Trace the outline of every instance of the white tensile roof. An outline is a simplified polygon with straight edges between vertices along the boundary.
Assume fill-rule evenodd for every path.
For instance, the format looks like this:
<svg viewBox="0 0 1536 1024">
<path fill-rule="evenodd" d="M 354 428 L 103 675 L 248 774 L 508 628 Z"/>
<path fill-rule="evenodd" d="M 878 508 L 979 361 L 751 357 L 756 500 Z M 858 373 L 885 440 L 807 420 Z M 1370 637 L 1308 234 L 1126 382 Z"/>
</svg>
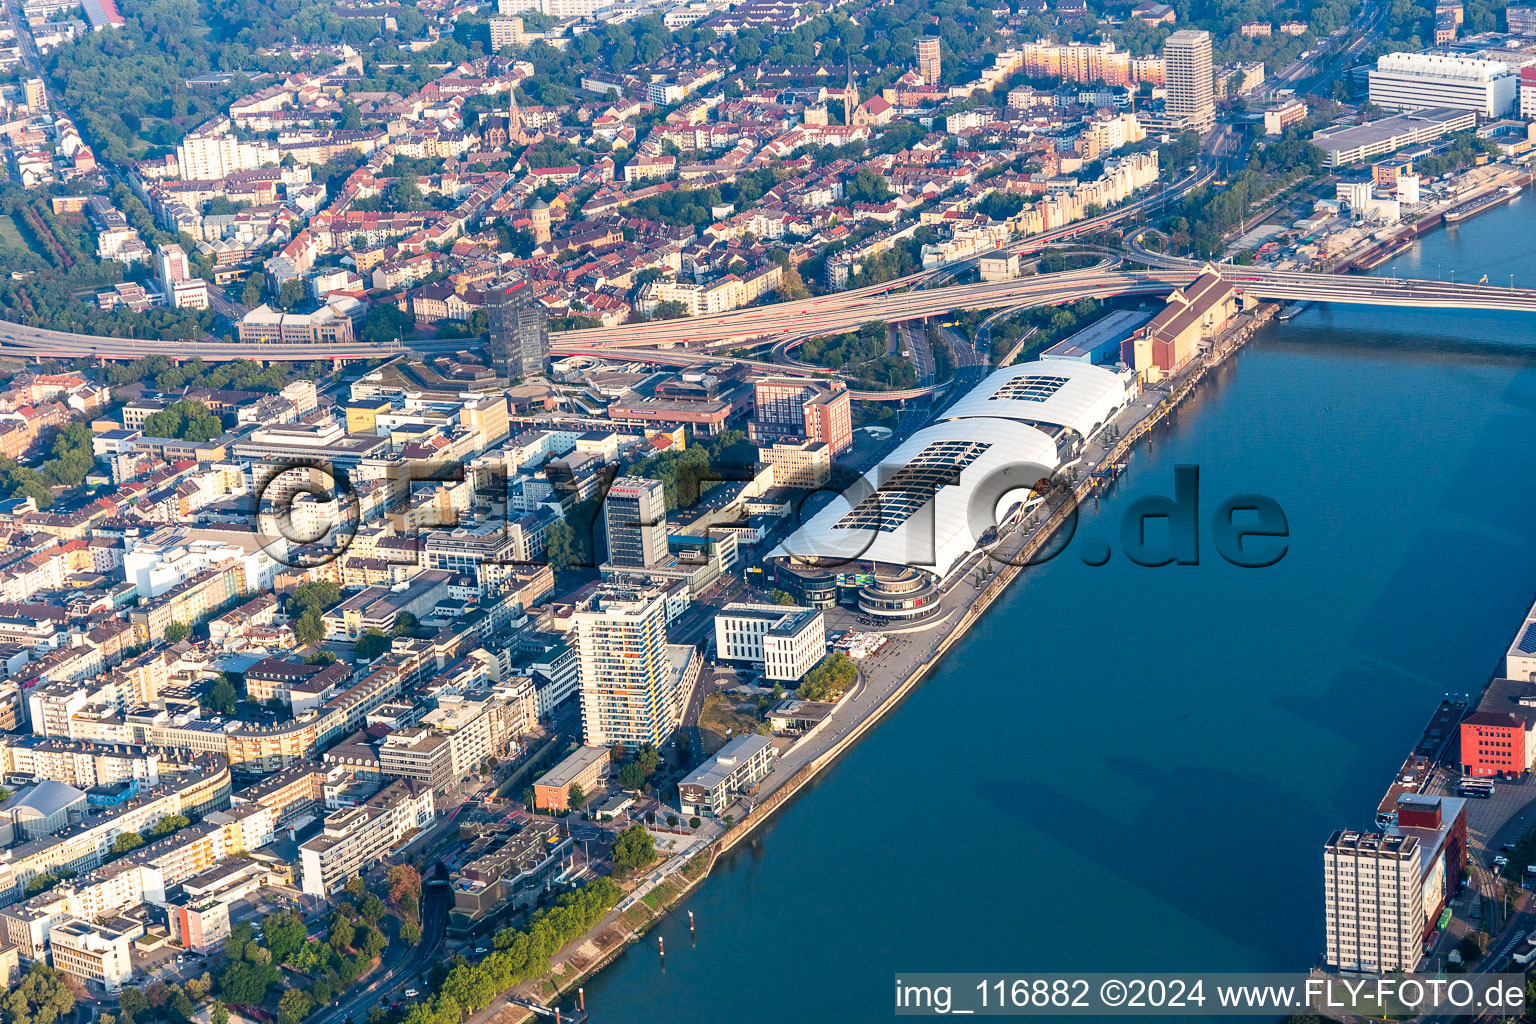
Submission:
<svg viewBox="0 0 1536 1024">
<path fill-rule="evenodd" d="M 996 521 L 997 504 L 1005 493 L 1026 488 L 1057 470 L 1057 448 L 1052 438 L 1037 428 L 1010 419 L 992 417 L 945 421 L 918 431 L 877 466 L 788 537 L 772 555 L 848 561 L 850 571 L 856 571 L 855 561 L 914 566 L 944 576 Z"/>
<path fill-rule="evenodd" d="M 943 414 L 949 420 L 977 417 L 997 417 L 1068 427 L 1085 438 L 1090 437 L 1111 418 L 1130 396 L 1131 378 L 1108 368 L 1074 360 L 1048 359 L 1001 369 L 991 374 Z"/>
</svg>

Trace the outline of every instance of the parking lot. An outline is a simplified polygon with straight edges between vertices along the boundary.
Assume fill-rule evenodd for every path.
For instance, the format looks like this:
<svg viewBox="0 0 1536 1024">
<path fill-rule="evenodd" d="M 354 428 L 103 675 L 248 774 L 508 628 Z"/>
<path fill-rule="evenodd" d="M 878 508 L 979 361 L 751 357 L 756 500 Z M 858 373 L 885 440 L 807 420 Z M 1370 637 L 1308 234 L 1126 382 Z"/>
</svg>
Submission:
<svg viewBox="0 0 1536 1024">
<path fill-rule="evenodd" d="M 1494 796 L 1486 799 L 1472 798 L 1468 800 L 1467 816 L 1469 840 L 1475 857 L 1486 866 L 1502 844 L 1517 841 L 1536 826 L 1536 773 L 1528 773 L 1522 780 L 1496 780 Z M 1449 783 L 1453 794 L 1457 776 L 1452 775 Z"/>
</svg>

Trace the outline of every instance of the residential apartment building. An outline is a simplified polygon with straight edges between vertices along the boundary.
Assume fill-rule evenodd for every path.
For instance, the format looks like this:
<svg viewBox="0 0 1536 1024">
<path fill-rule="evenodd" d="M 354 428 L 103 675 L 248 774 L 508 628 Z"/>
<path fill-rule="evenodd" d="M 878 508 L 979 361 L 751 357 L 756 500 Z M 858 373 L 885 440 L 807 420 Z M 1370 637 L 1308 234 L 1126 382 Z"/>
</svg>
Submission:
<svg viewBox="0 0 1536 1024">
<path fill-rule="evenodd" d="M 621 743 L 633 748 L 666 742 L 680 720 L 683 694 L 668 659 L 665 637 L 667 591 L 651 585 L 610 579 L 573 612 L 573 630 L 578 656 L 584 742 L 595 747 Z"/>
<path fill-rule="evenodd" d="M 378 863 L 399 842 L 415 831 L 430 826 L 434 815 L 433 790 L 412 780 L 402 779 L 390 784 L 362 804 L 337 811 L 327 816 L 322 833 L 299 846 L 303 893 L 326 899 L 365 866 Z"/>
<path fill-rule="evenodd" d="M 914 43 L 918 73 L 928 85 L 937 85 L 942 77 L 941 40 L 938 36 L 920 36 Z"/>
<path fill-rule="evenodd" d="M 1165 109 L 1170 118 L 1179 122 L 1183 127 L 1203 133 L 1214 127 L 1215 120 L 1211 38 L 1209 32 L 1201 30 L 1178 30 L 1168 37 L 1163 50 L 1167 93 Z"/>
<path fill-rule="evenodd" d="M 1325 963 L 1339 971 L 1382 973 L 1393 971 L 1413 972 L 1419 961 L 1427 925 L 1420 868 L 1420 840 L 1415 836 L 1368 834 L 1340 830 L 1333 833 L 1324 847 Z"/>
</svg>

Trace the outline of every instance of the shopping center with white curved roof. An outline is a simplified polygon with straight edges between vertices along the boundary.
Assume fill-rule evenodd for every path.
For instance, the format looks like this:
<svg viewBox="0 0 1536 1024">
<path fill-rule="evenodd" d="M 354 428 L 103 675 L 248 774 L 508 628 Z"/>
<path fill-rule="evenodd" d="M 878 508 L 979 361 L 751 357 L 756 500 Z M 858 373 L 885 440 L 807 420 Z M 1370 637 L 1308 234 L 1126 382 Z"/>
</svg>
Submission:
<svg viewBox="0 0 1536 1024">
<path fill-rule="evenodd" d="M 918 431 L 773 551 L 784 584 L 802 602 L 829 606 L 856 591 L 860 611 L 885 620 L 919 620 L 938 610 L 938 584 L 998 526 L 1000 517 L 1015 515 L 1040 499 L 1036 486 L 1076 460 L 1084 442 L 1095 435 L 1136 394 L 1135 374 L 1073 360 L 1047 359 L 997 370 L 942 414 L 938 422 Z"/>
<path fill-rule="evenodd" d="M 1058 438 L 1063 464 L 1069 462 L 1084 441 L 1094 436 L 1135 394 L 1135 373 L 1068 359 L 1047 359 L 999 369 L 986 378 L 941 415 L 944 420 L 997 417 L 1028 423 Z"/>
</svg>

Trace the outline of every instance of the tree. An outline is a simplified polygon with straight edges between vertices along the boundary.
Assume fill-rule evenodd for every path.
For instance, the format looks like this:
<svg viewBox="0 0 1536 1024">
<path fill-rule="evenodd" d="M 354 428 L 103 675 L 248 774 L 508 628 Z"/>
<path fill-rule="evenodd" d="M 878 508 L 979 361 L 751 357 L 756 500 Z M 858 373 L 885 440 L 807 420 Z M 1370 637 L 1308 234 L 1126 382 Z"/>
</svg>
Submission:
<svg viewBox="0 0 1536 1024">
<path fill-rule="evenodd" d="M 116 837 L 111 847 L 111 854 L 116 855 L 124 854 L 144 845 L 144 838 L 137 832 L 125 832 Z"/>
<path fill-rule="evenodd" d="M 418 919 L 422 883 L 420 874 L 413 868 L 408 865 L 392 865 L 386 876 L 388 887 L 388 900 L 399 912 L 408 924 Z"/>
<path fill-rule="evenodd" d="M 206 709 L 224 715 L 234 715 L 239 697 L 238 692 L 226 674 L 221 672 L 207 694 L 204 705 Z"/>
<path fill-rule="evenodd" d="M 285 609 L 288 615 L 296 616 L 309 609 L 324 611 L 339 601 L 341 594 L 338 584 L 329 580 L 321 580 L 304 583 L 298 586 L 285 602 Z"/>
<path fill-rule="evenodd" d="M 279 1003 L 279 1024 L 297 1024 L 310 1014 L 313 1008 L 309 995 L 303 990 L 294 988 L 284 992 Z"/>
<path fill-rule="evenodd" d="M 173 621 L 166 626 L 164 634 L 164 639 L 167 644 L 176 644 L 186 640 L 190 637 L 191 629 L 188 624 L 178 621 Z"/>
<path fill-rule="evenodd" d="M 612 847 L 611 858 L 615 873 L 621 877 L 626 877 L 647 867 L 656 860 L 655 844 L 654 840 L 648 831 L 640 825 L 634 825 L 619 834 Z"/>
<path fill-rule="evenodd" d="M 573 531 L 569 524 L 563 519 L 550 524 L 546 531 L 546 561 L 556 572 L 571 569 L 576 561 L 576 547 Z"/>
<path fill-rule="evenodd" d="M 210 1013 L 210 1018 L 211 1024 L 229 1024 L 230 1015 L 228 1010 L 222 1002 L 215 1002 Z"/>
<path fill-rule="evenodd" d="M 787 592 L 781 589 L 776 589 L 771 592 L 770 597 L 776 604 L 789 606 L 795 605 L 796 601 L 794 597 Z"/>
<path fill-rule="evenodd" d="M 140 989 L 133 987 L 125 987 L 120 994 L 120 1008 L 123 1015 L 129 1018 L 134 1017 L 148 1009 L 149 1005 L 148 1000 Z"/>
<path fill-rule="evenodd" d="M 306 608 L 292 623 L 291 628 L 296 639 L 303 645 L 317 644 L 325 639 L 326 629 L 321 613 L 316 608 Z"/>
<path fill-rule="evenodd" d="M 570 807 L 574 809 L 578 809 L 587 801 L 587 795 L 582 786 L 578 783 L 573 782 L 570 786 L 568 792 L 568 802 Z"/>
<path fill-rule="evenodd" d="M 689 820 L 689 827 L 694 830 L 700 828 L 702 823 L 700 818 L 696 816 L 692 816 Z"/>
<path fill-rule="evenodd" d="M 286 912 L 276 912 L 264 916 L 262 926 L 265 942 L 275 961 L 282 963 L 288 962 L 303 949 L 308 939 L 307 929 L 303 921 L 297 914 Z"/>
<path fill-rule="evenodd" d="M 797 693 L 800 699 L 816 701 L 835 700 L 841 696 L 858 676 L 857 664 L 842 651 L 835 651 L 827 656 L 807 673 L 798 686 Z"/>
<path fill-rule="evenodd" d="M 36 961 L 15 987 L 0 1000 L 0 1019 L 6 1024 L 52 1024 L 60 1018 L 74 1013 L 75 1000 L 62 972 Z"/>
<path fill-rule="evenodd" d="M 219 436 L 223 431 L 222 423 L 203 403 L 191 400 L 181 400 L 173 403 L 165 409 L 151 414 L 144 419 L 143 430 L 146 436 L 175 438 L 197 442 L 206 441 Z"/>
<path fill-rule="evenodd" d="M 231 961 L 219 978 L 219 987 L 225 1001 L 237 1005 L 257 1006 L 265 1000 L 268 989 L 277 984 L 280 979 L 279 971 L 268 963 L 264 964 L 245 960 Z"/>
<path fill-rule="evenodd" d="M 359 910 L 362 917 L 370 926 L 375 925 L 385 915 L 385 907 L 382 901 L 374 894 L 369 894 L 365 898 Z"/>
<path fill-rule="evenodd" d="M 332 915 L 329 924 L 328 938 L 332 947 L 337 950 L 350 947 L 354 939 L 356 930 L 349 913 L 344 910 L 337 910 Z"/>
<path fill-rule="evenodd" d="M 638 763 L 631 762 L 621 765 L 615 775 L 616 780 L 621 787 L 627 790 L 640 790 L 645 785 L 646 775 L 644 770 Z"/>
<path fill-rule="evenodd" d="M 151 837 L 156 838 L 168 836 L 191 825 L 191 820 L 185 814 L 171 814 L 163 817 L 157 821 L 151 830 Z"/>
<path fill-rule="evenodd" d="M 359 661 L 371 661 L 389 650 L 392 642 L 389 636 L 377 628 L 368 628 L 356 641 L 354 647 L 354 656 Z"/>
<path fill-rule="evenodd" d="M 370 960 L 378 958 L 382 951 L 387 945 L 387 939 L 384 934 L 379 928 L 370 925 L 365 927 L 363 935 L 362 950 Z"/>
<path fill-rule="evenodd" d="M 421 936 L 421 932 L 419 926 L 413 921 L 407 920 L 402 925 L 400 929 L 400 937 L 406 944 L 414 946 L 420 942 Z"/>
<path fill-rule="evenodd" d="M 370 344 L 380 345 L 394 342 L 411 334 L 415 323 L 411 317 L 392 303 L 383 300 L 370 307 L 365 317 L 360 334 L 361 340 Z"/>
<path fill-rule="evenodd" d="M 291 310 L 305 300 L 305 291 L 303 281 L 295 278 L 283 282 L 279 290 L 277 305 L 284 310 Z"/>
<path fill-rule="evenodd" d="M 637 762 L 645 773 L 648 776 L 656 771 L 660 764 L 660 753 L 654 745 L 646 744 L 637 753 Z"/>
<path fill-rule="evenodd" d="M 244 284 L 241 294 L 241 303 L 249 307 L 254 307 L 260 303 L 265 287 L 265 281 L 264 276 L 259 270 L 250 274 Z"/>
</svg>

